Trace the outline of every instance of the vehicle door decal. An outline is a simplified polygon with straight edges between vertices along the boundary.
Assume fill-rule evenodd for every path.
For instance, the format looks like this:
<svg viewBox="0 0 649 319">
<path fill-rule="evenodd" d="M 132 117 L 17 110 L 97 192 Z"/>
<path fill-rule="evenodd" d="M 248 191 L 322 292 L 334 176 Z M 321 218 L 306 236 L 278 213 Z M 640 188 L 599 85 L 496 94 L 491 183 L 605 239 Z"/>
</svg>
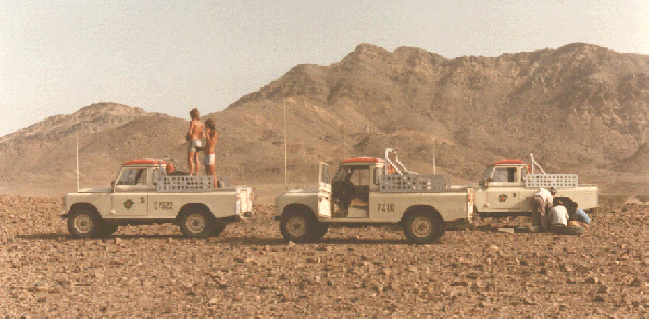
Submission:
<svg viewBox="0 0 649 319">
<path fill-rule="evenodd" d="M 123 204 L 126 209 L 130 209 L 134 204 L 134 202 L 130 199 L 128 199 L 128 200 L 123 203 L 125 204 Z"/>
<path fill-rule="evenodd" d="M 503 194 L 499 196 L 499 201 L 501 202 L 505 202 L 507 200 L 508 196 L 504 194 Z"/>
</svg>

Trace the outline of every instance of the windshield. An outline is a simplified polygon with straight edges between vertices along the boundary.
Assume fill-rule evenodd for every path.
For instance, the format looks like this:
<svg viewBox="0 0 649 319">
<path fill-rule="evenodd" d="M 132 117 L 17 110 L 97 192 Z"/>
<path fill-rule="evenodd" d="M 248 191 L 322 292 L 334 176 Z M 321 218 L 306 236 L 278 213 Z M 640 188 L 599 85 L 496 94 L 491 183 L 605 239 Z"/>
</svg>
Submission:
<svg viewBox="0 0 649 319">
<path fill-rule="evenodd" d="M 487 166 L 482 177 L 481 181 L 488 181 L 491 176 L 492 173 L 494 168 L 494 165 L 490 165 L 488 166 Z"/>
<path fill-rule="evenodd" d="M 116 185 L 147 185 L 147 168 L 123 168 L 117 180 Z"/>
<path fill-rule="evenodd" d="M 340 166 L 339 169 L 335 175 L 333 180 L 334 182 L 339 181 L 349 181 L 352 173 L 352 169 L 349 167 L 344 166 Z"/>
</svg>

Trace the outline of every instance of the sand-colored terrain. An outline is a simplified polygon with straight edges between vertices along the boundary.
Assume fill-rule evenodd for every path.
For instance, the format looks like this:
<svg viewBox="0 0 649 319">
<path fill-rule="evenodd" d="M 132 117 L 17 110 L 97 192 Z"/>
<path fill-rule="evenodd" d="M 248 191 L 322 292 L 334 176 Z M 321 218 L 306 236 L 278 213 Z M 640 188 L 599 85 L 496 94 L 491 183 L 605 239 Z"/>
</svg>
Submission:
<svg viewBox="0 0 649 319">
<path fill-rule="evenodd" d="M 620 316 L 643 317 L 649 314 L 649 267 L 648 238 L 649 206 L 633 204 L 604 204 L 593 217 L 593 228 L 583 236 L 505 233 L 494 232 L 497 227 L 528 225 L 531 221 L 525 217 L 476 221 L 477 230 L 449 231 L 438 244 L 410 245 L 400 230 L 387 228 L 333 229 L 318 243 L 298 245 L 282 241 L 277 223 L 268 221 L 275 208 L 267 205 L 256 206 L 257 216 L 242 223 L 230 225 L 220 237 L 196 240 L 182 238 L 177 226 L 170 225 L 121 227 L 114 236 L 102 239 L 76 240 L 68 235 L 64 221 L 58 217 L 61 212 L 61 199 L 13 197 L 3 196 L 0 202 L 0 314 L 13 317 L 142 316 L 233 316 L 353 316 L 475 316 Z"/>
</svg>

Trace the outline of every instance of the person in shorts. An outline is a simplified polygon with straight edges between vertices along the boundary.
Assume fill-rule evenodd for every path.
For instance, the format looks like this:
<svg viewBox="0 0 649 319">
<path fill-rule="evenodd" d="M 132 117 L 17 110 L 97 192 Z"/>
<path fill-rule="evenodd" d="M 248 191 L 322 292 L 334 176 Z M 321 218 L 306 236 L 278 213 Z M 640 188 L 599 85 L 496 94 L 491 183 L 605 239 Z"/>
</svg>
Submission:
<svg viewBox="0 0 649 319">
<path fill-rule="evenodd" d="M 202 147 L 203 137 L 203 124 L 200 120 L 200 115 L 197 109 L 195 108 L 190 111 L 191 120 L 189 129 L 186 135 L 186 139 L 189 141 L 188 154 L 188 161 L 189 171 L 190 175 L 198 175 L 200 168 L 200 162 L 198 156 L 198 148 Z"/>
<path fill-rule="evenodd" d="M 205 167 L 206 175 L 210 175 L 214 176 L 214 187 L 217 188 L 218 186 L 218 182 L 217 177 L 215 171 L 215 146 L 217 141 L 218 135 L 215 129 L 215 123 L 212 119 L 208 119 L 205 123 L 206 131 L 206 144 L 203 149 L 205 153 L 204 161 Z"/>
</svg>

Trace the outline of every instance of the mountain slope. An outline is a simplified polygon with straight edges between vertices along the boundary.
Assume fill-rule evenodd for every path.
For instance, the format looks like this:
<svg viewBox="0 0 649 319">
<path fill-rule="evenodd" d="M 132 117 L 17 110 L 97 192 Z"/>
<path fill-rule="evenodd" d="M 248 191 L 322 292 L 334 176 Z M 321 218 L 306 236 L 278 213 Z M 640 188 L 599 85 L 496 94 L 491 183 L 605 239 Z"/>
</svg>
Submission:
<svg viewBox="0 0 649 319">
<path fill-rule="evenodd" d="M 349 156 L 382 156 L 384 147 L 397 147 L 409 169 L 424 173 L 431 172 L 434 153 L 437 173 L 450 173 L 459 184 L 477 180 L 485 164 L 505 158 L 526 158 L 531 152 L 548 172 L 579 173 L 581 181 L 615 186 L 616 191 L 624 188 L 618 173 L 646 174 L 648 164 L 640 160 L 624 165 L 646 140 L 649 98 L 649 56 L 622 54 L 594 45 L 575 43 L 559 48 L 489 57 L 462 57 L 450 59 L 417 48 L 401 47 L 392 52 L 363 43 L 339 62 L 328 66 L 298 65 L 276 80 L 254 92 L 244 96 L 225 110 L 204 116 L 216 120 L 219 139 L 217 150 L 217 172 L 230 176 L 236 184 L 283 183 L 284 149 L 284 106 L 286 110 L 288 177 L 292 184 L 313 183 L 319 161 L 336 162 Z M 107 184 L 121 162 L 134 158 L 172 156 L 180 161 L 182 169 L 186 169 L 185 120 L 121 105 L 101 103 L 82 108 L 76 115 L 59 115 L 0 139 L 0 181 L 42 181 L 75 180 L 74 132 L 80 132 L 82 178 L 89 183 Z"/>
</svg>

